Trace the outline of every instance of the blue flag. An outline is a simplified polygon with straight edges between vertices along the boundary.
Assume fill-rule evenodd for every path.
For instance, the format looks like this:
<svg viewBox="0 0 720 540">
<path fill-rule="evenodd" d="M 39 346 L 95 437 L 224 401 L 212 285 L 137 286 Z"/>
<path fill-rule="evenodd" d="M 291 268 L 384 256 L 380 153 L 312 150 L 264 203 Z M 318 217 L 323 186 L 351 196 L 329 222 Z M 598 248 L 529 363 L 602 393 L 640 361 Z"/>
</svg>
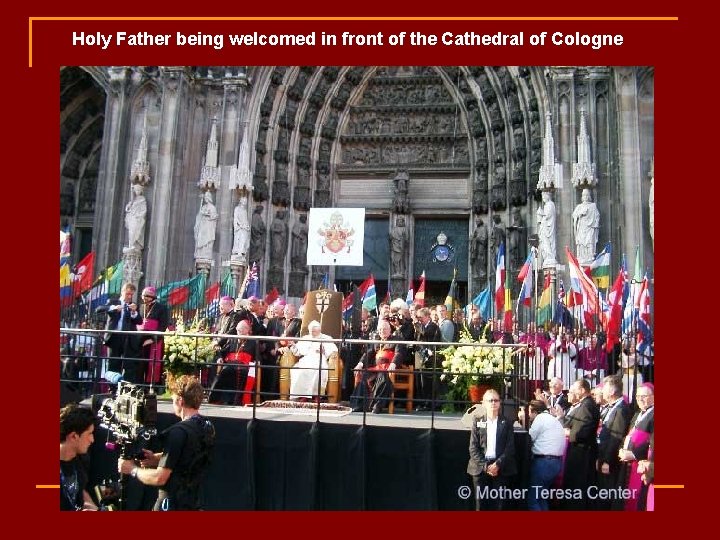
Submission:
<svg viewBox="0 0 720 540">
<path fill-rule="evenodd" d="M 485 321 L 489 320 L 491 316 L 491 294 L 490 287 L 489 285 L 475 297 L 472 302 L 474 305 L 478 306 L 480 313 L 482 317 Z"/>
</svg>

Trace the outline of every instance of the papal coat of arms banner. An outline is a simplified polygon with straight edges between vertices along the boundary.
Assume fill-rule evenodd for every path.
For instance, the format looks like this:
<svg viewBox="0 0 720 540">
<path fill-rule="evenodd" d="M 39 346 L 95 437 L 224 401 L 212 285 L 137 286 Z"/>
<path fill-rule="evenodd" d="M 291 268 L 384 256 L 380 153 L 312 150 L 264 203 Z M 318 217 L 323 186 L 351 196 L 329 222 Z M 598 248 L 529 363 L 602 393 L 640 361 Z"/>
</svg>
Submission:
<svg viewBox="0 0 720 540">
<path fill-rule="evenodd" d="M 365 208 L 311 208 L 309 215 L 309 224 L 307 258 L 307 265 L 336 265 L 363 266 L 363 252 Z"/>
</svg>

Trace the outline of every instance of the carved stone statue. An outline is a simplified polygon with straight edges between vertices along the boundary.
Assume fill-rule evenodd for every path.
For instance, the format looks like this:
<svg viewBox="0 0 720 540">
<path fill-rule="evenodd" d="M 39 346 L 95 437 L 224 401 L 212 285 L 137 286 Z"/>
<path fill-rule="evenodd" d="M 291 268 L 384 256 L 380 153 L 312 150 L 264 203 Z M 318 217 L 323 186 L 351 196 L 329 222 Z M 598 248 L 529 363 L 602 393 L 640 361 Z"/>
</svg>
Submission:
<svg viewBox="0 0 720 540">
<path fill-rule="evenodd" d="M 510 223 L 508 227 L 508 236 L 510 267 L 514 270 L 518 270 L 523 263 L 526 257 L 526 229 L 525 224 L 521 215 L 519 207 L 513 207 L 511 210 Z"/>
<path fill-rule="evenodd" d="M 549 191 L 542 191 L 542 198 L 543 204 L 538 208 L 537 213 L 539 244 L 540 256 L 542 261 L 542 268 L 554 267 L 557 263 L 556 258 L 556 242 L 555 238 L 556 224 L 556 210 Z"/>
<path fill-rule="evenodd" d="M 262 263 L 265 252 L 265 244 L 266 226 L 262 216 L 263 208 L 261 205 L 256 206 L 252 217 L 250 233 L 251 236 L 249 252 L 249 258 L 248 263 L 252 264 L 253 262 Z"/>
<path fill-rule="evenodd" d="M 505 242 L 506 236 L 500 216 L 501 215 L 497 214 L 493 215 L 493 223 L 491 233 L 491 240 L 493 259 L 491 263 L 493 266 L 497 264 L 497 255 L 500 245 Z M 507 252 L 507 245 L 506 247 L 506 254 Z"/>
<path fill-rule="evenodd" d="M 407 259 L 408 234 L 405 225 L 405 218 L 402 216 L 398 216 L 395 225 L 390 232 L 391 277 L 404 278 L 406 275 L 407 269 L 406 265 Z"/>
<path fill-rule="evenodd" d="M 303 271 L 307 272 L 307 268 L 306 264 L 307 260 L 308 232 L 307 217 L 305 214 L 301 214 L 298 221 L 294 224 L 292 231 L 291 265 L 293 271 Z"/>
<path fill-rule="evenodd" d="M 405 214 L 409 212 L 408 185 L 409 176 L 407 171 L 401 170 L 395 176 L 393 180 L 395 185 L 394 190 L 393 209 L 398 213 Z"/>
<path fill-rule="evenodd" d="M 600 223 L 600 215 L 596 205 L 591 198 L 590 190 L 586 188 L 582 190 L 581 203 L 577 205 L 572 214 L 575 237 L 577 259 L 580 264 L 590 264 L 594 258 Z"/>
<path fill-rule="evenodd" d="M 209 191 L 204 193 L 199 211 L 196 217 L 194 230 L 195 238 L 195 259 L 211 259 L 215 237 L 216 227 L 218 219 L 218 213 L 212 199 L 212 193 Z"/>
<path fill-rule="evenodd" d="M 484 283 L 487 278 L 487 253 L 488 231 L 482 219 L 478 219 L 476 227 L 470 239 L 470 257 L 473 279 L 480 283 Z"/>
<path fill-rule="evenodd" d="M 233 217 L 234 237 L 232 251 L 232 256 L 240 259 L 245 263 L 250 233 L 250 227 L 248 219 L 247 202 L 246 196 L 242 196 L 235 207 Z"/>
<path fill-rule="evenodd" d="M 271 227 L 270 242 L 271 240 L 270 266 L 282 268 L 284 265 L 288 242 L 288 227 L 286 219 L 286 210 L 278 210 L 272 223 Z"/>
<path fill-rule="evenodd" d="M 144 246 L 144 234 L 147 209 L 147 203 L 143 194 L 144 188 L 142 184 L 134 184 L 132 187 L 133 194 L 125 209 L 125 223 L 128 230 L 128 249 L 142 250 Z"/>
</svg>

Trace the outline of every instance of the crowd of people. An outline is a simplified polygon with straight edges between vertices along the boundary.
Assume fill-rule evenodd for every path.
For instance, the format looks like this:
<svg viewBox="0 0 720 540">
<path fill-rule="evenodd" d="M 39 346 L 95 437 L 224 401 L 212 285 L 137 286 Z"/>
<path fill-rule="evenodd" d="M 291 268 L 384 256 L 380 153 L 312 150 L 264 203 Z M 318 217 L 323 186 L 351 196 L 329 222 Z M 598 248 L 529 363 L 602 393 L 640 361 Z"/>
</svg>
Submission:
<svg viewBox="0 0 720 540">
<path fill-rule="evenodd" d="M 436 352 L 442 347 L 422 343 L 452 343 L 464 339 L 479 342 L 523 345 L 513 356 L 515 385 L 513 396 L 527 401 L 548 379 L 559 378 L 567 389 L 579 377 L 597 385 L 606 375 L 618 375 L 631 397 L 641 383 L 654 381 L 653 358 L 636 352 L 633 339 L 626 339 L 607 352 L 604 333 L 556 326 L 537 329 L 531 322 L 523 332 L 515 322 L 511 329 L 504 329 L 502 321 L 484 320 L 476 306 L 468 313 L 459 308 L 449 312 L 445 305 L 427 307 L 397 299 L 390 303 L 381 303 L 374 314 L 363 308 L 359 328 L 353 329 L 349 320 L 343 323 L 343 337 L 380 341 L 361 347 L 326 342 L 322 354 L 314 353 L 306 341 L 262 339 L 268 336 L 295 338 L 300 337 L 303 307 L 280 299 L 269 305 L 260 298 L 238 299 L 223 296 L 219 303 L 219 316 L 207 330 L 222 336 L 214 340 L 217 366 L 204 370 L 201 380 L 210 389 L 210 403 L 230 405 L 250 403 L 250 392 L 259 391 L 263 400 L 278 399 L 281 357 L 290 351 L 299 361 L 290 372 L 290 398 L 298 400 L 320 400 L 326 393 L 330 355 L 337 351 L 345 363 L 340 383 L 343 402 L 348 400 L 354 409 L 382 412 L 392 391 L 391 379 L 379 372 L 413 366 L 414 372 L 416 409 L 440 408 L 446 390 L 439 378 L 443 357 Z M 105 316 L 105 334 L 100 341 L 79 334 L 72 339 L 76 354 L 81 347 L 83 354 L 74 356 L 74 362 L 95 357 L 105 356 L 108 360 L 102 363 L 101 376 L 111 385 L 123 380 L 138 384 L 161 384 L 163 376 L 163 337 L 135 334 L 136 330 L 165 331 L 170 325 L 168 309 L 159 301 L 154 287 L 145 287 L 137 304 L 134 298 L 135 287 L 129 283 L 123 286 L 120 297 L 96 309 L 97 313 Z M 262 369 L 259 388 L 255 389 L 247 375 L 255 366 Z M 329 336 L 320 334 L 320 328 L 308 326 L 305 336 L 326 340 Z M 62 376 L 71 380 L 73 372 L 67 367 L 69 354 L 65 358 Z M 414 345 L 396 344 L 395 341 L 415 341 Z M 246 320 L 240 332 L 237 325 Z M 226 337 L 240 334 L 245 338 Z"/>
<path fill-rule="evenodd" d="M 363 308 L 358 332 L 353 332 L 349 322 L 343 328 L 346 337 L 365 338 L 371 342 L 359 348 L 333 343 L 318 321 L 309 321 L 306 336 L 301 336 L 303 308 L 280 300 L 269 305 L 260 298 L 238 299 L 223 296 L 219 303 L 219 316 L 210 330 L 214 333 L 215 366 L 208 365 L 198 379 L 171 382 L 176 412 L 181 419 L 199 418 L 198 410 L 206 395 L 210 404 L 247 405 L 258 390 L 263 400 L 279 397 L 279 368 L 281 356 L 291 353 L 298 361 L 290 371 L 290 399 L 298 401 L 322 400 L 326 392 L 329 356 L 338 351 L 344 358 L 343 397 L 355 411 L 384 412 L 393 391 L 391 372 L 414 367 L 416 410 L 427 410 L 441 403 L 444 390 L 438 376 L 442 359 L 437 344 L 456 342 L 462 338 L 478 341 L 521 344 L 516 376 L 530 383 L 527 408 L 521 407 L 518 420 L 529 432 L 532 457 L 526 500 L 529 509 L 643 509 L 648 507 L 648 487 L 652 482 L 653 385 L 652 358 L 640 358 L 627 340 L 608 356 L 602 335 L 556 328 L 536 331 L 532 324 L 522 333 L 517 325 L 506 331 L 499 321 L 484 321 L 476 308 L 466 317 L 462 309 L 450 313 L 444 305 L 425 307 L 399 300 L 379 305 L 375 316 Z M 106 381 L 114 385 L 122 379 L 137 383 L 158 382 L 156 361 L 161 357 L 162 341 L 133 334 L 132 330 L 168 328 L 168 316 L 153 287 L 145 287 L 137 304 L 132 284 L 124 284 L 120 297 L 97 310 L 106 315 L 106 334 L 100 338 L 107 348 Z M 476 509 L 504 509 L 504 498 L 496 495 L 513 485 L 516 469 L 513 430 L 516 419 L 503 416 L 502 396 L 495 390 L 487 391 L 471 431 L 468 470 L 476 493 Z M 80 457 L 92 442 L 92 420 L 72 406 L 61 411 L 61 482 L 65 496 L 61 504 L 66 509 L 95 509 L 85 490 Z M 195 494 L 180 500 L 170 480 L 174 467 L 183 467 L 182 449 L 173 443 L 160 453 L 147 452 L 140 461 L 120 460 L 118 470 L 148 485 L 163 486 L 155 509 L 195 508 L 199 503 Z M 260 388 L 254 388 L 254 363 L 274 368 L 264 371 Z M 275 336 L 279 340 L 257 340 L 264 336 Z M 189 435 L 174 433 L 178 440 Z"/>
</svg>

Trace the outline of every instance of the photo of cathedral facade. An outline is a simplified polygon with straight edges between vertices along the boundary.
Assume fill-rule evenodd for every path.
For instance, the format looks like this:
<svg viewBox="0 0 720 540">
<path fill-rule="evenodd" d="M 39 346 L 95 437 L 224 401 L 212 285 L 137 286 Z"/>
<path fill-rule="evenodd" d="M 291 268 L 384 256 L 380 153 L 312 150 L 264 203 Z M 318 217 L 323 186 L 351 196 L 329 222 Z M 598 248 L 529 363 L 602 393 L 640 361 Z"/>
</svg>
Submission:
<svg viewBox="0 0 720 540">
<path fill-rule="evenodd" d="M 581 234 L 572 212 L 585 201 L 594 201 L 599 218 L 583 251 L 597 253 L 610 241 L 614 275 L 624 252 L 632 262 L 638 247 L 644 268 L 653 268 L 654 70 L 650 67 L 436 66 L 141 67 L 66 67 L 60 70 L 60 224 L 74 233 L 73 260 L 94 249 L 96 273 L 124 259 L 125 279 L 141 286 L 167 283 L 203 272 L 214 282 L 229 271 L 239 284 L 249 265 L 257 261 L 262 291 L 276 287 L 282 296 L 301 298 L 327 275 L 342 291 L 373 273 L 380 298 L 390 286 L 393 296 L 405 297 L 409 284 L 425 272 L 429 298 L 443 299 L 455 271 L 463 301 L 494 285 L 496 253 L 501 240 L 506 247 L 506 266 L 516 276 L 534 241 L 542 240 L 542 215 L 548 199 L 555 206 L 553 278 L 568 280 L 565 247 L 578 254 Z M 307 214 L 312 207 L 365 208 L 364 266 L 360 267 L 307 267 Z"/>
</svg>

